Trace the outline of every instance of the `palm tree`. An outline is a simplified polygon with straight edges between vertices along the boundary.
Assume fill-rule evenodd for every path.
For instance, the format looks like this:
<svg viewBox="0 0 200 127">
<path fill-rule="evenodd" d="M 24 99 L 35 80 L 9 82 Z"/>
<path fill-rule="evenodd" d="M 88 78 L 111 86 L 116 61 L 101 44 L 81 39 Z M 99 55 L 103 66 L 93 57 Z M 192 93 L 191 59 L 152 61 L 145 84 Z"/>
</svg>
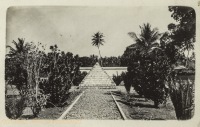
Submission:
<svg viewBox="0 0 200 127">
<path fill-rule="evenodd" d="M 10 49 L 9 50 L 8 54 L 6 54 L 6 61 L 9 61 L 9 65 L 6 64 L 6 68 L 5 73 L 6 71 L 6 77 L 9 77 L 10 83 L 16 85 L 16 86 L 20 91 L 24 84 L 26 84 L 27 80 L 27 76 L 25 64 L 25 60 L 26 54 L 30 48 L 30 46 L 27 42 L 25 45 L 24 39 L 22 39 L 18 38 L 18 42 L 14 41 L 14 39 L 12 43 L 15 45 L 13 47 L 9 45 L 5 46 Z"/>
<path fill-rule="evenodd" d="M 140 26 L 141 32 L 138 37 L 134 32 L 129 32 L 128 35 L 132 38 L 133 38 L 136 43 L 135 43 L 128 47 L 129 54 L 132 55 L 129 59 L 130 61 L 130 68 L 131 70 L 127 73 L 135 76 L 134 83 L 134 88 L 138 93 L 142 95 L 146 98 L 152 99 L 154 102 L 154 107 L 158 107 L 159 103 L 161 103 L 165 96 L 165 91 L 164 87 L 165 87 L 163 82 L 159 82 L 159 83 L 156 81 L 160 81 L 164 79 L 165 69 L 164 59 L 163 63 L 159 61 L 162 57 L 163 60 L 164 58 L 160 51 L 159 43 L 157 42 L 160 38 L 161 37 L 159 33 L 157 28 L 152 29 L 150 24 L 148 22 L 147 24 L 143 24 L 143 26 Z M 160 96 L 156 95 L 160 94 Z M 162 72 L 163 70 L 163 73 L 159 73 Z M 144 92 L 147 91 L 149 92 Z"/>
<path fill-rule="evenodd" d="M 138 48 L 142 50 L 142 51 L 146 51 L 146 52 L 152 48 L 153 47 L 158 47 L 159 44 L 156 42 L 160 37 L 160 35 L 157 28 L 155 28 L 151 29 L 151 26 L 148 22 L 147 24 L 143 24 L 143 26 L 140 26 L 141 32 L 139 36 L 139 37 L 133 32 L 129 32 L 128 35 L 132 38 L 133 38 L 136 43 L 136 44 L 132 46 L 134 47 L 128 47 L 131 48 Z"/>
<path fill-rule="evenodd" d="M 99 49 L 102 44 L 103 46 L 103 42 L 104 44 L 105 42 L 103 38 L 103 36 L 104 38 L 103 33 L 98 32 L 96 33 L 91 37 L 93 37 L 92 40 L 92 45 L 97 47 L 99 51 L 100 61 L 101 66 L 102 65 L 101 60 L 102 57 L 101 56 L 100 49 Z"/>
<path fill-rule="evenodd" d="M 30 46 L 27 42 L 25 45 L 25 40 L 21 38 L 18 38 L 18 44 L 17 42 L 13 40 L 12 44 L 13 43 L 15 47 L 15 48 L 12 47 L 8 45 L 5 47 L 10 48 L 9 54 L 7 54 L 7 56 L 12 57 L 16 56 L 18 54 L 24 53 L 23 54 L 27 52 L 29 50 Z"/>
</svg>

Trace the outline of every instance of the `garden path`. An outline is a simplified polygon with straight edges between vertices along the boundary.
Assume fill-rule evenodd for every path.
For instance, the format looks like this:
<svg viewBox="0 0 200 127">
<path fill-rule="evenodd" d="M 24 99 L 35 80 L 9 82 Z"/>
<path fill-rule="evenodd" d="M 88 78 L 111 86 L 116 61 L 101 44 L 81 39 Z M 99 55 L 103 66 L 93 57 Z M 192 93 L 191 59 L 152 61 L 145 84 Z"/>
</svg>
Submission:
<svg viewBox="0 0 200 127">
<path fill-rule="evenodd" d="M 73 107 L 66 116 L 65 119 L 88 119 L 103 120 L 107 120 L 122 119 L 122 118 L 118 109 L 111 95 L 110 94 L 109 89 L 86 89 L 84 93 Z"/>
</svg>

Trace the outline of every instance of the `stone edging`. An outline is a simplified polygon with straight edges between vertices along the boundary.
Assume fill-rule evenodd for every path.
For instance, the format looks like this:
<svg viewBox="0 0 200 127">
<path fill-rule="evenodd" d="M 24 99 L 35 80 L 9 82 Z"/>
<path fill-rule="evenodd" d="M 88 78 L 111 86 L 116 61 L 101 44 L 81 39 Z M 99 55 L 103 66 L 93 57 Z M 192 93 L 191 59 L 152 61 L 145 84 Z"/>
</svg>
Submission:
<svg viewBox="0 0 200 127">
<path fill-rule="evenodd" d="M 67 109 L 64 113 L 63 111 L 63 114 L 56 120 L 59 120 L 64 119 L 67 114 L 72 108 L 82 95 L 84 92 L 84 90 L 76 99 Z"/>
</svg>

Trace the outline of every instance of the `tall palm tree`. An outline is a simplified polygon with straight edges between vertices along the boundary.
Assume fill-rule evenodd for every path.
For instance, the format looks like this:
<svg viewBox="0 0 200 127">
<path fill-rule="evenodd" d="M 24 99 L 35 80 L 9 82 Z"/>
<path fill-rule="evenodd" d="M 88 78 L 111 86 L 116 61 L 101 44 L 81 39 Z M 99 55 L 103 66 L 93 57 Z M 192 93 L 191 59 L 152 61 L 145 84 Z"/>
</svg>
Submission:
<svg viewBox="0 0 200 127">
<path fill-rule="evenodd" d="M 98 32 L 96 33 L 91 37 L 93 37 L 92 40 L 92 45 L 97 47 L 99 51 L 100 61 L 101 66 L 102 65 L 101 60 L 102 56 L 101 58 L 100 47 L 100 46 L 104 44 L 102 43 L 106 43 L 105 42 L 103 38 L 104 37 L 103 33 Z"/>
<path fill-rule="evenodd" d="M 129 46 L 129 52 L 133 52 L 133 54 L 131 58 L 130 56 L 130 66 L 128 72 L 131 75 L 136 76 L 133 79 L 134 88 L 139 94 L 144 95 L 146 99 L 147 98 L 152 99 L 154 102 L 154 107 L 158 107 L 159 103 L 163 101 L 167 93 L 165 85 L 166 77 L 168 67 L 167 58 L 163 52 L 161 52 L 162 48 L 161 50 L 159 43 L 156 41 L 159 41 L 161 36 L 160 35 L 157 28 L 151 28 L 151 26 L 148 22 L 147 24 L 143 24 L 143 26 L 140 26 L 141 32 L 138 37 L 133 31 L 128 33 L 131 38 L 133 38 L 136 43 Z"/>
</svg>

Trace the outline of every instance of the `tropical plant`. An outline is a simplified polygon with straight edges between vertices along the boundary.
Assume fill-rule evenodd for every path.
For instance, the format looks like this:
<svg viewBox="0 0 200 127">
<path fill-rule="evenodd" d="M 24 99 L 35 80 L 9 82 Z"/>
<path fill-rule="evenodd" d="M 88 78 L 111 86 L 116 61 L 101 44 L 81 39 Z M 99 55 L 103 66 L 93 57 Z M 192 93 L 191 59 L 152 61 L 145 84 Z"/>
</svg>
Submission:
<svg viewBox="0 0 200 127">
<path fill-rule="evenodd" d="M 168 56 L 172 56 L 174 57 L 169 57 L 173 64 L 176 63 L 180 63 L 177 65 L 183 65 L 187 68 L 181 69 L 177 67 L 176 67 L 169 80 L 170 93 L 171 99 L 175 108 L 177 119 L 185 120 L 186 119 L 191 119 L 194 114 L 194 80 L 195 68 L 191 67 L 189 63 L 194 61 L 195 59 L 194 57 L 195 55 L 193 51 L 196 34 L 196 16 L 195 11 L 194 9 L 190 7 L 178 6 L 170 6 L 168 11 L 172 12 L 171 17 L 179 23 L 177 24 L 172 24 L 172 23 L 168 25 L 168 29 L 170 30 L 169 37 L 171 40 L 170 42 L 166 44 L 171 50 L 167 52 Z M 194 58 L 190 59 L 189 55 L 191 50 L 193 52 L 191 57 L 193 57 Z"/>
<path fill-rule="evenodd" d="M 154 103 L 155 107 L 156 107 L 166 99 L 167 95 L 167 91 L 165 86 L 166 76 L 169 72 L 168 73 L 169 66 L 166 55 L 160 50 L 162 50 L 158 43 L 160 36 L 158 29 L 154 28 L 155 29 L 151 29 L 151 25 L 148 23 L 142 26 L 142 28 L 140 25 L 141 33 L 139 37 L 133 32 L 129 32 L 128 34 L 133 38 L 136 43 L 128 47 L 127 48 L 123 56 L 122 55 L 123 60 L 126 60 L 128 65 L 128 71 L 125 77 L 129 79 L 129 83 L 130 85 L 131 83 L 135 90 L 138 94 L 154 101 Z"/>
<path fill-rule="evenodd" d="M 48 95 L 44 94 L 44 92 L 39 89 L 40 76 L 40 72 L 41 72 L 43 64 L 42 62 L 44 58 L 45 54 L 44 52 L 45 48 L 42 44 L 38 42 L 36 46 L 34 43 L 31 43 L 32 50 L 28 51 L 28 53 L 26 57 L 25 62 L 27 73 L 27 87 L 24 88 L 23 96 L 26 98 L 26 102 L 27 106 L 31 107 L 31 108 L 33 112 L 34 116 L 37 116 L 42 108 L 43 107 L 47 104 L 45 103 L 40 103 L 46 101 L 47 102 Z M 42 52 L 41 50 L 42 48 Z"/>
<path fill-rule="evenodd" d="M 14 41 L 13 42 L 17 48 L 16 49 L 16 50 L 10 46 L 6 46 L 11 49 L 9 53 L 6 58 L 6 78 L 7 82 L 16 85 L 16 87 L 20 92 L 20 96 L 23 100 L 24 104 L 20 106 L 25 106 L 20 109 L 22 109 L 27 106 L 32 107 L 33 112 L 35 116 L 39 113 L 39 109 L 35 112 L 34 112 L 36 108 L 42 109 L 40 108 L 45 105 L 40 103 L 40 102 L 42 98 L 38 96 L 40 96 L 44 94 L 42 93 L 38 94 L 39 90 L 38 88 L 39 82 L 39 78 L 42 57 L 44 53 L 39 50 L 40 43 L 36 46 L 33 42 L 24 44 L 24 40 L 22 39 L 17 39 L 19 40 L 19 44 Z"/>
<path fill-rule="evenodd" d="M 102 63 L 101 58 L 102 58 L 101 55 L 100 50 L 100 46 L 104 44 L 102 43 L 106 43 L 105 42 L 103 38 L 104 37 L 103 33 L 98 32 L 96 33 L 91 37 L 93 37 L 92 40 L 92 45 L 97 47 L 99 51 L 100 61 L 101 66 L 102 65 L 101 61 Z"/>
<path fill-rule="evenodd" d="M 19 54 L 24 54 L 28 52 L 29 49 L 30 51 L 30 44 L 29 43 L 25 43 L 25 39 L 21 38 L 18 38 L 18 42 L 17 42 L 13 40 L 12 43 L 14 44 L 15 48 L 11 47 L 13 46 L 7 45 L 6 47 L 10 49 L 9 54 L 8 52 L 7 56 L 11 57 L 15 56 Z"/>
<path fill-rule="evenodd" d="M 147 24 L 143 24 L 143 26 L 139 26 L 141 30 L 141 32 L 139 36 L 139 37 L 135 34 L 137 33 L 131 32 L 128 33 L 131 38 L 133 38 L 136 43 L 137 44 L 133 46 L 136 46 L 136 48 L 140 49 L 141 53 L 147 52 L 148 51 L 153 47 L 155 47 L 159 45 L 158 42 L 157 42 L 160 36 L 158 29 L 156 28 L 151 29 L 151 26 L 148 22 Z M 131 48 L 133 47 L 128 47 Z"/>
<path fill-rule="evenodd" d="M 139 26 L 141 30 L 141 32 L 139 36 L 137 36 L 137 34 L 133 32 L 129 32 L 128 35 L 133 39 L 135 43 L 127 47 L 124 53 L 121 58 L 121 65 L 124 66 L 131 66 L 129 65 L 133 64 L 132 57 L 134 57 L 135 61 L 133 62 L 137 62 L 140 61 L 141 57 L 140 59 L 139 56 L 142 56 L 149 53 L 147 52 L 149 51 L 154 47 L 158 47 L 158 39 L 162 36 L 159 33 L 158 29 L 156 28 L 151 29 L 151 25 L 148 23 L 144 24 L 142 25 L 144 26 Z"/>
<path fill-rule="evenodd" d="M 117 74 L 118 75 L 113 75 L 112 80 L 113 78 L 113 80 L 117 86 L 123 81 L 122 76 Z"/>
<path fill-rule="evenodd" d="M 5 65 L 5 78 L 7 82 L 8 80 L 8 84 L 16 85 L 17 89 L 21 90 L 22 87 L 26 85 L 27 85 L 27 74 L 25 62 L 28 52 L 31 48 L 31 47 L 30 43 L 25 43 L 24 39 L 18 38 L 18 42 L 14 41 L 14 39 L 12 43 L 13 43 L 15 47 L 13 47 L 9 45 L 7 45 L 7 48 L 9 48 L 9 52 L 10 53 L 6 54 Z"/>
<path fill-rule="evenodd" d="M 178 6 L 170 6 L 169 9 L 170 12 L 172 12 L 171 17 L 178 22 L 178 24 L 174 24 L 172 23 L 168 25 L 168 29 L 169 29 L 170 33 L 169 35 L 171 40 L 170 44 L 174 47 L 175 47 L 177 51 L 176 52 L 183 54 L 186 60 L 185 64 L 186 68 L 188 66 L 190 51 L 192 51 L 193 53 L 195 39 L 196 35 L 196 16 L 195 11 L 194 9 L 190 7 Z M 186 52 L 187 50 L 187 54 Z"/>
<path fill-rule="evenodd" d="M 47 55 L 45 60 L 44 63 L 45 69 L 48 74 L 48 79 L 46 82 L 42 83 L 41 87 L 43 90 L 45 94 L 49 94 L 50 96 L 49 101 L 48 99 L 48 104 L 59 106 L 62 106 L 68 95 L 69 90 L 73 84 L 74 80 L 76 79 L 80 64 L 78 55 L 74 56 L 73 55 L 72 53 L 68 52 L 69 53 L 60 52 L 60 51 L 57 46 L 58 45 L 53 45 L 55 46 L 50 46 L 51 52 Z"/>
<path fill-rule="evenodd" d="M 124 80 L 124 85 L 126 90 L 129 96 L 131 88 L 131 87 L 133 84 L 133 79 L 131 75 L 129 74 L 131 73 L 127 73 L 123 72 L 121 75 L 123 82 Z"/>
<path fill-rule="evenodd" d="M 5 102 L 6 116 L 11 119 L 16 119 L 20 117 L 23 113 L 23 111 L 25 108 L 25 99 L 23 98 L 19 98 L 19 99 L 15 97 L 9 97 L 11 98 L 6 98 Z"/>
</svg>

